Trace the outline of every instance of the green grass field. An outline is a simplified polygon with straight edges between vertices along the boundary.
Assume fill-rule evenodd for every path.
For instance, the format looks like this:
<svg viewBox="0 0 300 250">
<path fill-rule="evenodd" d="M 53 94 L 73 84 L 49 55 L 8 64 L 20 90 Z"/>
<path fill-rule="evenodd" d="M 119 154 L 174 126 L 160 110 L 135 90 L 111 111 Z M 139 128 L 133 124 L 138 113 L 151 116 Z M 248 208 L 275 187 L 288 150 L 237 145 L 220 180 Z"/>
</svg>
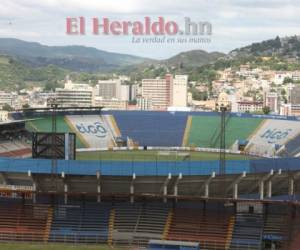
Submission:
<svg viewBox="0 0 300 250">
<path fill-rule="evenodd" d="M 118 250 L 122 249 L 125 250 L 125 248 L 118 248 L 114 247 L 112 248 L 106 245 L 83 245 L 77 244 L 79 245 L 66 244 L 62 244 L 50 243 L 44 244 L 32 243 L 0 243 L 0 249 L 7 250 L 107 250 L 111 249 Z"/>
<path fill-rule="evenodd" d="M 89 152 L 77 152 L 77 160 L 97 160 L 120 161 L 175 161 L 192 160 L 190 161 L 213 160 L 219 160 L 219 153 L 199 152 L 189 152 L 189 156 L 177 155 L 174 153 L 170 153 L 172 154 L 166 156 L 164 155 L 160 155 L 158 151 L 139 151 L 111 151 Z M 251 157 L 245 155 L 227 154 L 226 157 L 227 160 L 246 160 Z M 185 153 L 184 151 L 179 153 Z"/>
</svg>

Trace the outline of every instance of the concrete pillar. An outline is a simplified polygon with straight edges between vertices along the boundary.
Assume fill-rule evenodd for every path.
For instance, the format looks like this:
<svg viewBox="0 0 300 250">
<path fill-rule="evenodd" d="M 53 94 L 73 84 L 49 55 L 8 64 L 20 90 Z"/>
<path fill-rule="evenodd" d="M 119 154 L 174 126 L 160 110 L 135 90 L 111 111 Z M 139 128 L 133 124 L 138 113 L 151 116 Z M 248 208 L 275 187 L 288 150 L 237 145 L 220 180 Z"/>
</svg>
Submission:
<svg viewBox="0 0 300 250">
<path fill-rule="evenodd" d="M 235 183 L 233 187 L 233 197 L 234 199 L 238 199 L 238 183 Z"/>
<path fill-rule="evenodd" d="M 66 184 L 64 184 L 64 204 L 67 204 L 68 202 L 68 193 L 67 195 L 68 189 L 68 185 Z"/>
<path fill-rule="evenodd" d="M 260 181 L 259 186 L 259 196 L 262 201 L 264 198 L 264 181 Z"/>
<path fill-rule="evenodd" d="M 36 202 L 36 189 L 37 191 L 36 185 L 37 187 L 36 182 L 33 182 L 33 192 L 32 197 L 34 205 Z"/>
<path fill-rule="evenodd" d="M 272 197 L 272 181 L 270 180 L 268 181 L 267 192 L 267 197 L 270 198 Z"/>
<path fill-rule="evenodd" d="M 99 183 L 97 186 L 97 201 L 98 203 L 101 202 L 101 187 Z"/>
<path fill-rule="evenodd" d="M 294 180 L 291 176 L 291 178 L 289 178 L 289 188 L 288 193 L 291 197 L 292 196 L 294 195 Z"/>
<path fill-rule="evenodd" d="M 209 183 L 205 183 L 205 195 L 204 195 L 207 199 L 209 196 Z"/>
</svg>

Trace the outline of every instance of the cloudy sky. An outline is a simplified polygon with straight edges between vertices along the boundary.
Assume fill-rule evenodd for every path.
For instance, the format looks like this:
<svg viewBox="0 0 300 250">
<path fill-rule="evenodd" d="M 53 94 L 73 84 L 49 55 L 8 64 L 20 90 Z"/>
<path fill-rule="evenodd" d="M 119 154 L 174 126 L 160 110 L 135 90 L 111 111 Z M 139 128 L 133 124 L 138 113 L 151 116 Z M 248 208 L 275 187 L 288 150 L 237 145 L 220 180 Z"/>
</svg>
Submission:
<svg viewBox="0 0 300 250">
<path fill-rule="evenodd" d="M 30 41 L 39 42 L 46 45 L 82 45 L 95 47 L 104 50 L 161 59 L 169 57 L 183 51 L 195 49 L 201 49 L 209 51 L 216 51 L 227 52 L 235 48 L 266 39 L 273 38 L 277 35 L 282 36 L 300 34 L 300 0 L 212 0 L 101 0 L 0 0 L 0 37 L 12 37 Z M 132 44 L 132 36 L 105 36 L 101 35 L 97 36 L 91 34 L 91 18 L 96 17 L 100 19 L 107 16 L 110 20 L 129 21 L 143 21 L 144 16 L 149 16 L 154 22 L 158 16 L 162 16 L 168 21 L 175 21 L 183 26 L 184 17 L 188 17 L 195 22 L 207 21 L 211 23 L 213 28 L 210 43 L 176 43 L 172 45 L 165 43 L 150 43 Z M 66 17 L 77 17 L 82 15 L 87 19 L 86 36 L 74 36 L 66 35 Z"/>
</svg>

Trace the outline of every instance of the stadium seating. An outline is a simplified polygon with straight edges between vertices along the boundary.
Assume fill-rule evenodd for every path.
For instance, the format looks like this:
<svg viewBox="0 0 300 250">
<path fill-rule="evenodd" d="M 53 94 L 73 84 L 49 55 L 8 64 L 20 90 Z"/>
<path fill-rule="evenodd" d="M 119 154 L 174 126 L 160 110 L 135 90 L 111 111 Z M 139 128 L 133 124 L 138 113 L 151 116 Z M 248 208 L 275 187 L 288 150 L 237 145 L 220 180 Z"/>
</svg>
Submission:
<svg viewBox="0 0 300 250">
<path fill-rule="evenodd" d="M 193 145 L 201 147 L 219 147 L 220 135 L 220 117 L 216 116 L 198 116 L 194 115 L 192 118 L 192 123 L 191 130 L 189 136 L 189 145 Z M 227 116 L 226 121 L 226 147 L 228 148 L 233 145 L 236 140 L 246 140 L 254 131 L 258 127 L 262 120 L 257 118 L 243 118 L 231 117 Z"/>
<path fill-rule="evenodd" d="M 233 232 L 231 244 L 230 249 L 233 250 L 247 249 L 252 250 L 256 250 L 261 249 L 262 236 L 263 224 L 263 219 L 262 215 L 258 214 L 238 213 L 236 216 L 235 220 L 235 224 Z"/>
<path fill-rule="evenodd" d="M 169 208 L 160 203 L 160 205 L 144 205 L 140 203 L 129 204 L 129 203 L 115 204 L 115 218 L 113 232 L 113 242 L 117 244 L 136 245 L 147 245 L 150 239 L 161 239 L 163 232 L 168 213 Z"/>
<path fill-rule="evenodd" d="M 167 238 L 168 240 L 200 242 L 200 247 L 204 249 L 225 249 L 230 216 L 225 213 L 209 213 L 211 212 L 204 213 L 201 210 L 193 208 L 174 208 L 174 213 L 169 232 Z"/>
<path fill-rule="evenodd" d="M 300 154 L 300 135 L 299 135 L 293 139 L 289 141 L 288 142 L 285 146 L 285 148 L 284 152 L 282 156 L 299 156 Z"/>
<path fill-rule="evenodd" d="M 17 157 L 15 158 L 27 157 L 31 155 L 31 149 L 30 145 L 19 140 L 15 140 L 11 141 L 1 141 L 0 144 L 0 156 L 9 157 Z"/>
<path fill-rule="evenodd" d="M 29 121 L 26 123 L 26 127 L 29 131 L 42 132 L 51 132 L 52 130 L 52 119 L 49 115 L 48 117 L 44 117 L 38 118 L 35 120 Z M 66 133 L 69 132 L 73 132 L 72 130 L 65 121 L 64 116 L 57 116 L 56 120 L 57 128 L 57 132 L 62 132 Z M 77 147 L 82 148 L 84 147 L 84 145 L 78 138 L 76 141 Z"/>
<path fill-rule="evenodd" d="M 200 249 L 215 250 L 234 250 L 247 249 L 252 250 L 261 249 L 263 243 L 268 241 L 276 242 L 276 246 L 283 246 L 287 237 L 290 239 L 290 250 L 297 250 L 300 242 L 300 219 L 298 215 L 289 222 L 293 225 L 289 235 L 285 227 L 288 222 L 286 206 L 279 206 L 268 207 L 266 214 L 235 213 L 232 206 L 217 205 L 212 202 L 205 204 L 201 202 L 180 202 L 176 204 L 158 202 L 109 202 L 62 205 L 57 204 L 52 206 L 46 205 L 21 204 L 20 202 L 10 202 L 14 199 L 1 200 L 0 207 L 0 241 L 33 241 L 95 244 L 96 243 L 107 244 L 111 246 L 130 246 L 145 247 L 152 240 L 199 243 Z"/>
<path fill-rule="evenodd" d="M 288 218 L 287 217 L 287 210 L 285 206 L 275 205 L 267 205 L 267 210 L 264 216 L 263 238 L 265 240 L 278 241 L 282 241 L 284 237 L 285 232 L 287 232 L 287 226 L 286 222 Z"/>
<path fill-rule="evenodd" d="M 12 204 L 8 204 L 2 203 L 0 206 L 0 240 L 5 241 L 43 241 L 46 230 L 46 226 L 48 210 L 48 206 L 42 205 L 28 205 Z"/>
<path fill-rule="evenodd" d="M 177 113 L 176 115 L 168 112 L 139 112 L 137 115 L 137 112 L 119 112 L 115 111 L 113 115 L 120 129 L 122 136 L 129 137 L 136 141 L 139 145 L 144 146 L 181 146 L 185 127 L 186 126 L 187 116 L 184 112 L 183 114 Z"/>
<path fill-rule="evenodd" d="M 123 138 L 131 142 L 130 145 L 151 146 L 194 146 L 208 148 L 218 148 L 220 140 L 220 118 L 219 114 L 210 112 L 166 112 L 141 111 L 102 111 L 103 116 L 99 119 L 99 114 L 76 115 L 72 114 L 61 115 L 57 116 L 57 132 L 76 132 L 73 123 L 78 121 L 82 126 L 83 135 L 81 137 L 77 132 L 77 147 L 81 148 L 88 147 L 110 147 L 116 145 L 115 138 Z M 226 115 L 226 148 L 230 148 L 238 141 L 246 141 L 249 143 L 245 147 L 246 152 L 257 154 L 261 151 L 263 155 L 274 155 L 274 144 L 278 147 L 286 144 L 289 156 L 293 156 L 299 153 L 300 149 L 299 140 L 299 121 L 274 119 L 265 117 L 263 118 L 252 115 L 240 115 L 232 113 Z M 33 117 L 37 120 L 32 120 L 27 122 L 27 129 L 37 131 L 51 131 L 51 117 Z M 107 132 L 105 139 L 103 135 L 97 137 L 93 137 L 93 133 L 89 133 L 85 130 L 91 131 L 91 127 L 96 121 L 100 123 Z"/>
<path fill-rule="evenodd" d="M 106 243 L 108 235 L 108 225 L 110 208 L 104 204 L 99 205 L 95 204 L 96 205 L 87 205 L 84 207 L 77 205 L 73 206 L 71 205 L 69 206 L 59 205 L 54 208 L 54 212 L 52 225 L 50 235 L 50 241 L 57 242 L 65 242 L 88 243 Z"/>
</svg>

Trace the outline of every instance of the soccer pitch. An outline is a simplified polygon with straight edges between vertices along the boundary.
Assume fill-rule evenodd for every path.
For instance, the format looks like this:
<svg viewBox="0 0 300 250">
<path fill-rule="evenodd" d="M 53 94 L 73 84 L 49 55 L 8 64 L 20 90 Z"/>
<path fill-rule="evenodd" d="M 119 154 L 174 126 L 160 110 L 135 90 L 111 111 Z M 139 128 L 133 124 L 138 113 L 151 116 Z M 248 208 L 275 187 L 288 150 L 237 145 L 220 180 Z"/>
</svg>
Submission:
<svg viewBox="0 0 300 250">
<path fill-rule="evenodd" d="M 203 152 L 194 152 L 196 151 L 189 152 L 183 151 L 179 152 L 171 151 L 152 151 L 148 150 L 143 151 L 137 150 L 130 151 L 109 151 L 77 152 L 77 160 L 95 160 L 118 161 L 196 161 L 219 160 L 219 153 Z M 230 154 L 226 154 L 226 160 L 247 160 L 251 158 L 250 156 L 246 155 Z"/>
</svg>

